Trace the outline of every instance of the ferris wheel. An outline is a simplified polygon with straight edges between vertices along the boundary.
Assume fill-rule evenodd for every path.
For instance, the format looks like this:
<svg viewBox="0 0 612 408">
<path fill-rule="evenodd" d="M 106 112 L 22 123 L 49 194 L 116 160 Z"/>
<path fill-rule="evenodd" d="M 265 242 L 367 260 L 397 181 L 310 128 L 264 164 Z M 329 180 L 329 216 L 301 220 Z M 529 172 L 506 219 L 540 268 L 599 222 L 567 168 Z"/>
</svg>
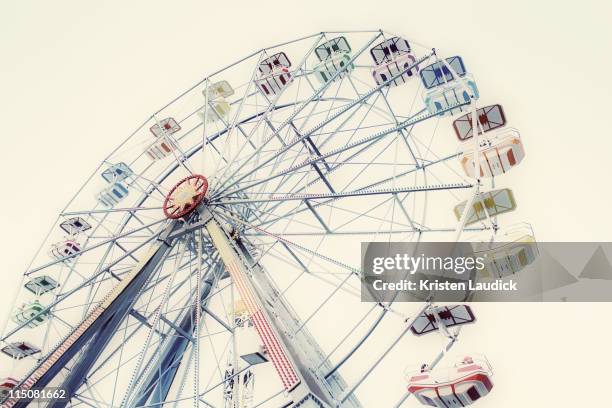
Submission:
<svg viewBox="0 0 612 408">
<path fill-rule="evenodd" d="M 277 407 L 372 407 L 366 396 L 380 392 L 380 386 L 401 377 L 401 385 L 384 390 L 395 403 L 375 406 L 402 406 L 412 393 L 421 404 L 444 407 L 469 405 L 492 391 L 491 370 L 487 360 L 466 356 L 444 381 L 435 380 L 436 366 L 458 339 L 460 328 L 476 319 L 470 306 L 360 301 L 360 241 L 454 241 L 466 234 L 479 239 L 510 241 L 491 268 L 500 275 L 524 266 L 532 259 L 509 251 L 534 237 L 529 227 L 500 224 L 517 207 L 513 192 L 503 185 L 503 175 L 521 163 L 525 155 L 520 133 L 507 124 L 506 113 L 499 103 L 483 104 L 475 79 L 460 56 L 442 57 L 432 48 L 394 34 L 377 31 L 323 32 L 259 50 L 204 78 L 152 115 L 99 165 L 61 213 L 23 277 L 22 287 L 1 333 L 1 399 L 5 408 L 29 405 L 118 407 L 196 406 L 234 408 Z M 388 361 L 401 343 L 437 333 L 444 339 L 439 354 L 425 356 L 413 347 L 409 359 L 423 363 L 417 374 L 403 378 L 407 361 Z M 59 390 L 46 401 L 36 399 L 35 390 Z"/>
</svg>

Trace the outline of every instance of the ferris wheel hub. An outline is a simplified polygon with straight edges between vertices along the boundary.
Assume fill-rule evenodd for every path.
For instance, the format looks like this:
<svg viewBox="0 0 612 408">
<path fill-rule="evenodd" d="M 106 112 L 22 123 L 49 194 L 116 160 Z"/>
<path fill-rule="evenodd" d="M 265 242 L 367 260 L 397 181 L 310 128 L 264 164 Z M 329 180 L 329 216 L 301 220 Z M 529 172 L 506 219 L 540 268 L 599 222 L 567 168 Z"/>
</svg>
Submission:
<svg viewBox="0 0 612 408">
<path fill-rule="evenodd" d="M 184 178 L 177 183 L 170 191 L 164 200 L 163 209 L 165 216 L 170 219 L 177 219 L 189 215 L 203 201 L 208 189 L 208 181 L 203 175 L 195 174 Z"/>
</svg>

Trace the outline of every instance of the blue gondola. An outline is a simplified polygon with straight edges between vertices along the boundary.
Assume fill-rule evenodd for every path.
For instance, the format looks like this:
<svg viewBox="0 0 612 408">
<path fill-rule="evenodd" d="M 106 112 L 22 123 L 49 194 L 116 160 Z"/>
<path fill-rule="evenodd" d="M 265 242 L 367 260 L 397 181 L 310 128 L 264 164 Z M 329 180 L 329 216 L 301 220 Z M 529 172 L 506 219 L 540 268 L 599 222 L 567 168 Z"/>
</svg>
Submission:
<svg viewBox="0 0 612 408">
<path fill-rule="evenodd" d="M 467 72 L 461 56 L 454 56 L 446 59 L 446 63 L 443 61 L 436 62 L 424 68 L 420 72 L 421 80 L 426 89 L 431 89 L 452 81 L 456 79 L 454 74 L 448 69 L 447 63 L 457 75 L 459 77 L 465 76 Z"/>
<path fill-rule="evenodd" d="M 40 276 L 30 280 L 24 285 L 27 290 L 31 292 L 37 296 L 44 294 L 53 290 L 59 287 L 59 283 L 49 276 Z"/>
<path fill-rule="evenodd" d="M 73 236 L 85 231 L 91 229 L 91 225 L 81 217 L 72 217 L 60 223 L 60 228 L 65 231 L 68 235 Z"/>
<path fill-rule="evenodd" d="M 97 196 L 98 201 L 106 208 L 112 208 L 126 197 L 128 196 L 128 189 L 125 185 L 120 182 L 117 182 L 102 190 Z"/>
<path fill-rule="evenodd" d="M 424 101 L 428 111 L 432 114 L 438 114 L 441 116 L 455 115 L 454 114 L 468 110 L 472 99 L 477 100 L 479 97 L 479 92 L 475 82 L 471 76 L 468 74 L 461 79 L 436 88 L 431 89 L 424 95 Z"/>
<path fill-rule="evenodd" d="M 102 172 L 102 177 L 106 182 L 111 183 L 122 181 L 132 176 L 133 172 L 127 164 L 122 162 L 111 165 L 108 169 L 107 169 Z"/>
</svg>

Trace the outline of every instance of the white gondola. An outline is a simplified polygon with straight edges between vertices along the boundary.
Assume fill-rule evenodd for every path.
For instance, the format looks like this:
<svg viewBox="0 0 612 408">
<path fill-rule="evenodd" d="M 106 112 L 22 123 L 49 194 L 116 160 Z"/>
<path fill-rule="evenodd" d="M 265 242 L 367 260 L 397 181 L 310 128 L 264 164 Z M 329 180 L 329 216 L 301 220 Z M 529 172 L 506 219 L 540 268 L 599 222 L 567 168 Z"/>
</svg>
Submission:
<svg viewBox="0 0 612 408">
<path fill-rule="evenodd" d="M 0 351 L 14 359 L 19 360 L 29 356 L 31 356 L 41 352 L 41 349 L 27 342 L 13 342 L 3 347 Z"/>
<path fill-rule="evenodd" d="M 389 86 L 395 86 L 403 84 L 418 73 L 419 67 L 415 65 L 417 59 L 411 51 L 411 47 L 407 41 L 399 37 L 393 37 L 381 43 L 370 49 L 370 53 L 376 64 L 372 72 L 374 78 L 377 85 L 381 85 L 395 76 L 400 74 L 402 75 L 389 83 Z"/>
<path fill-rule="evenodd" d="M 207 110 L 203 108 L 197 112 L 199 117 L 202 122 L 211 123 L 216 122 L 220 120 L 227 122 L 231 108 L 230 104 L 224 100 L 218 100 L 216 101 L 211 101 L 209 106 Z"/>
<path fill-rule="evenodd" d="M 509 189 L 500 189 L 481 193 L 475 198 L 468 213 L 465 226 L 487 219 L 487 213 L 489 217 L 491 217 L 512 211 L 516 209 L 516 203 L 512 191 Z M 454 211 L 457 220 L 461 220 L 460 219 L 467 202 L 465 201 L 455 206 Z"/>
<path fill-rule="evenodd" d="M 221 98 L 228 98 L 234 94 L 234 90 L 231 86 L 228 81 L 224 80 L 212 84 L 205 88 L 201 93 L 205 96 L 207 95 L 208 100 L 211 101 L 217 100 Z"/>
<path fill-rule="evenodd" d="M 177 121 L 173 118 L 169 117 L 159 121 L 159 122 L 150 127 L 150 131 L 157 137 L 160 138 L 164 136 L 171 135 L 181 130 L 181 128 Z"/>
<path fill-rule="evenodd" d="M 501 278 L 515 274 L 534 262 L 538 255 L 537 247 L 533 236 L 524 236 L 519 240 L 501 245 L 495 247 L 486 253 L 485 269 L 481 272 L 484 276 L 492 276 Z"/>
<path fill-rule="evenodd" d="M 259 73 L 258 77 L 255 81 L 256 85 L 265 96 L 272 96 L 276 95 L 293 81 L 293 78 L 289 70 L 291 63 L 284 52 L 280 52 L 269 57 L 261 62 L 258 68 Z"/>
<path fill-rule="evenodd" d="M 72 217 L 60 223 L 60 228 L 65 231 L 68 235 L 73 236 L 88 230 L 91 229 L 91 225 L 81 217 Z"/>
<path fill-rule="evenodd" d="M 479 177 L 491 177 L 503 174 L 520 164 L 525 156 L 524 148 L 518 130 L 511 128 L 507 128 L 497 133 L 493 137 L 482 140 L 479 149 L 479 160 L 480 166 Z M 469 147 L 466 152 L 460 157 L 460 162 L 463 169 L 467 176 L 474 177 L 475 164 L 474 163 L 474 152 Z"/>
<path fill-rule="evenodd" d="M 12 317 L 13 321 L 18 324 L 25 324 L 26 327 L 33 328 L 39 326 L 44 323 L 48 319 L 50 315 L 48 311 L 44 311 L 45 307 L 37 299 L 23 304 L 17 308 Z"/>
<path fill-rule="evenodd" d="M 453 115 L 467 110 L 471 101 L 479 99 L 479 92 L 473 77 L 469 74 L 465 74 L 463 77 L 447 83 L 443 85 L 437 86 L 427 91 L 424 95 L 424 102 L 429 113 L 444 116 Z"/>
<path fill-rule="evenodd" d="M 50 255 L 54 258 L 58 259 L 62 259 L 69 256 L 73 256 L 77 254 L 81 251 L 81 247 L 79 243 L 73 240 L 69 239 L 64 241 L 57 243 L 53 245 L 50 250 Z"/>
<path fill-rule="evenodd" d="M 27 290 L 31 292 L 37 296 L 41 296 L 41 295 L 51 291 L 59 287 L 59 283 L 49 276 L 41 276 L 33 278 L 24 285 Z"/>
<path fill-rule="evenodd" d="M 120 182 L 117 182 L 99 192 L 97 196 L 97 200 L 106 208 L 112 208 L 126 197 L 128 196 L 128 189 L 125 185 Z"/>
<path fill-rule="evenodd" d="M 539 255 L 539 250 L 531 227 L 527 224 L 522 224 L 509 227 L 507 230 L 497 233 L 498 242 L 486 242 L 473 244 L 475 256 L 484 258 L 485 267 L 479 272 L 482 277 L 487 278 L 503 278 L 518 273 L 536 260 Z"/>
<path fill-rule="evenodd" d="M 110 167 L 103 171 L 101 175 L 104 180 L 108 183 L 123 181 L 132 176 L 133 172 L 129 166 L 125 162 L 121 162 L 111 165 Z"/>
<path fill-rule="evenodd" d="M 234 90 L 231 86 L 228 81 L 223 80 L 210 85 L 201 92 L 208 99 L 209 107 L 204 107 L 200 110 L 197 113 L 202 122 L 213 123 L 222 120 L 226 122 L 228 121 L 231 105 L 226 99 L 234 94 Z"/>
<path fill-rule="evenodd" d="M 351 48 L 345 37 L 341 36 L 332 39 L 319 46 L 315 49 L 315 53 L 320 62 L 314 68 L 315 75 L 320 82 L 324 84 L 331 80 L 334 75 L 338 74 L 333 81 L 339 80 L 349 74 L 354 68 L 354 64 L 351 63 Z"/>
<path fill-rule="evenodd" d="M 490 393 L 493 387 L 491 366 L 486 359 L 475 359 L 471 357 L 466 357 L 458 364 L 448 369 L 434 372 L 427 369 L 426 365 L 418 372 L 408 375 L 408 392 L 414 395 L 421 404 L 441 408 L 455 408 L 468 406 Z"/>
<path fill-rule="evenodd" d="M 0 379 L 0 399 L 1 399 L 8 396 L 10 391 L 10 390 L 14 389 L 19 383 L 19 380 L 16 379 L 11 377 L 7 377 Z"/>
</svg>

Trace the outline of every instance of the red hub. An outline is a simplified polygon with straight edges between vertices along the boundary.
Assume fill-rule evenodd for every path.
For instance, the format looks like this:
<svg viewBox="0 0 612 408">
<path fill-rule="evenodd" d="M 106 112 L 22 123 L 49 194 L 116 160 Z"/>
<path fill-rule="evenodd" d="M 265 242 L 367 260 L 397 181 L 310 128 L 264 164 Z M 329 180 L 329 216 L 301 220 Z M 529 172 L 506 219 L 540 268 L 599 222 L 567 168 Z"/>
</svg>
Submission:
<svg viewBox="0 0 612 408">
<path fill-rule="evenodd" d="M 185 216 L 192 212 L 202 201 L 206 194 L 208 187 L 208 181 L 203 175 L 192 175 L 183 179 L 176 184 L 165 198 L 163 206 L 163 210 L 166 217 L 172 219 L 177 219 Z"/>
</svg>

